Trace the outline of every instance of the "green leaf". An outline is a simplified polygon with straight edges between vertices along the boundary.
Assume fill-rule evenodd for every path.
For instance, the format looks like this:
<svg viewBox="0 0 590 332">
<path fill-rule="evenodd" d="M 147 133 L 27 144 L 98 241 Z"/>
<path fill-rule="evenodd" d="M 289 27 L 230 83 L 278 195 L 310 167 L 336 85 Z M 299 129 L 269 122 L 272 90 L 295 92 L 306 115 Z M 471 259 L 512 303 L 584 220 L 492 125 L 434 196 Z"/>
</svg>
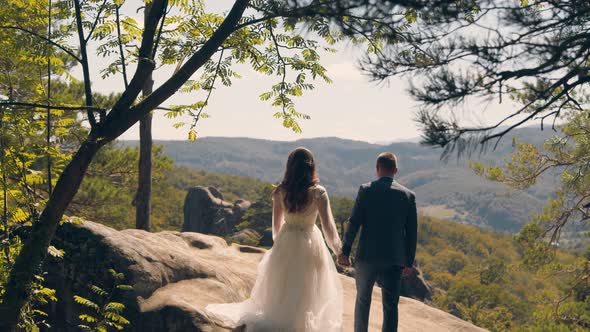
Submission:
<svg viewBox="0 0 590 332">
<path fill-rule="evenodd" d="M 103 297 L 109 294 L 106 291 L 99 287 L 95 285 L 91 285 L 90 287 L 93 292 L 98 295 Z"/>
<path fill-rule="evenodd" d="M 417 14 L 416 10 L 412 9 L 406 10 L 405 17 L 408 23 L 412 23 L 416 22 L 418 17 Z"/>
<path fill-rule="evenodd" d="M 133 287 L 130 285 L 117 285 L 116 288 L 122 290 L 133 290 Z"/>
<path fill-rule="evenodd" d="M 188 134 L 188 137 L 189 141 L 194 142 L 196 141 L 197 137 L 197 132 L 193 129 L 191 129 Z"/>
<path fill-rule="evenodd" d="M 104 308 L 104 311 L 116 312 L 118 313 L 122 312 L 125 308 L 125 305 L 121 303 L 117 302 L 111 302 L 107 304 L 106 304 Z"/>
<path fill-rule="evenodd" d="M 63 258 L 65 252 L 64 250 L 58 249 L 53 246 L 49 246 L 48 249 L 48 254 L 54 257 L 59 258 Z"/>
<path fill-rule="evenodd" d="M 94 317 L 86 314 L 81 314 L 80 316 L 79 314 L 79 319 L 86 322 L 91 323 L 95 322 L 98 320 Z"/>
<path fill-rule="evenodd" d="M 99 306 L 95 303 L 87 299 L 77 295 L 73 295 L 75 296 L 73 297 L 75 302 L 82 305 L 87 308 L 92 309 L 97 312 L 99 312 Z"/>
</svg>

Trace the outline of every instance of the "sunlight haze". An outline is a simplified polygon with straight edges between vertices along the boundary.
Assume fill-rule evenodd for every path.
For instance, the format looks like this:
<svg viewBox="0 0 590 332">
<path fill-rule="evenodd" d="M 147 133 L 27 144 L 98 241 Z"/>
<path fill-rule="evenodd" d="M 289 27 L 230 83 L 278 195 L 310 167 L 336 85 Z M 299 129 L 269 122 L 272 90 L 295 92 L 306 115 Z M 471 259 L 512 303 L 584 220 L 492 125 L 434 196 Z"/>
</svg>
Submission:
<svg viewBox="0 0 590 332">
<path fill-rule="evenodd" d="M 297 111 L 311 115 L 311 120 L 300 121 L 303 133 L 297 134 L 283 127 L 280 121 L 271 116 L 279 109 L 258 98 L 260 94 L 269 90 L 271 86 L 279 81 L 278 77 L 264 75 L 254 72 L 244 65 L 235 68 L 243 77 L 235 80 L 232 87 L 216 86 L 206 111 L 211 117 L 200 121 L 196 129 L 199 138 L 208 136 L 247 137 L 275 140 L 292 140 L 317 137 L 337 137 L 372 142 L 387 142 L 414 139 L 420 136 L 419 128 L 413 119 L 420 105 L 406 93 L 409 77 L 396 77 L 387 82 L 375 82 L 359 70 L 357 64 L 363 53 L 362 47 L 341 43 L 335 46 L 339 52 L 335 54 L 322 53 L 322 61 L 334 83 L 328 84 L 319 80 L 314 82 L 316 88 L 295 100 Z M 485 107 L 484 116 L 472 117 L 468 111 L 461 111 L 455 114 L 465 123 L 478 125 L 494 123 L 510 113 L 516 106 L 506 101 L 501 105 L 495 100 L 488 104 L 469 105 L 479 111 Z M 153 125 L 153 138 L 159 140 L 187 140 L 188 126 L 175 129 L 172 125 L 177 122 L 191 122 L 189 117 L 171 120 L 164 117 L 162 110 L 156 110 Z M 106 93 L 123 91 L 121 77 L 95 80 L 94 90 Z M 205 99 L 203 90 L 193 94 L 176 94 L 162 106 L 194 102 Z M 229 10 L 231 1 L 205 1 L 212 11 L 221 12 Z M 173 68 L 162 67 L 155 71 L 155 89 L 169 76 Z M 98 76 L 100 70 L 107 66 L 110 60 L 96 57 L 93 62 L 99 64 L 91 69 L 91 75 Z M 139 139 L 138 123 L 119 138 L 125 140 Z M 81 78 L 81 72 L 78 67 L 73 76 Z M 138 22 L 142 22 L 141 12 L 135 16 Z M 130 66 L 129 71 L 133 73 L 134 67 Z"/>
</svg>

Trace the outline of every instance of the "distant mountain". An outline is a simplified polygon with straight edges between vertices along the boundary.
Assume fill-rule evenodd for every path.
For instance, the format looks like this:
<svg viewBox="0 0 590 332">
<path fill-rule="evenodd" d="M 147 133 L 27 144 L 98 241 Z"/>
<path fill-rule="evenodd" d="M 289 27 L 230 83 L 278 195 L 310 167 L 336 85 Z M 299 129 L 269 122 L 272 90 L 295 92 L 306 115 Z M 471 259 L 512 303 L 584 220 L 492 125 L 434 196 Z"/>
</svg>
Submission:
<svg viewBox="0 0 590 332">
<path fill-rule="evenodd" d="M 386 146 L 364 142 L 330 137 L 326 138 L 302 139 L 294 142 L 287 142 L 245 138 L 206 137 L 193 143 L 186 141 L 155 141 L 164 147 L 164 151 L 179 165 L 211 172 L 252 177 L 262 180 L 276 183 L 281 178 L 288 153 L 297 146 L 305 146 L 313 151 L 317 159 L 321 182 L 333 196 L 354 197 L 361 183 L 371 181 L 374 177 L 375 158 L 381 151 L 394 151 L 400 160 L 398 181 L 416 192 L 419 205 L 424 213 L 443 216 L 454 221 L 488 227 L 498 230 L 514 232 L 527 220 L 532 213 L 539 212 L 551 193 L 551 180 L 546 180 L 526 192 L 512 190 L 500 184 L 487 181 L 477 176 L 468 168 L 466 159 L 444 162 L 440 160 L 441 150 L 410 142 L 393 143 Z M 484 162 L 503 160 L 513 150 L 511 137 L 518 137 L 523 141 L 540 145 L 552 133 L 534 128 L 524 128 L 503 139 L 496 149 L 473 157 Z M 122 141 L 123 145 L 137 145 L 137 141 Z"/>
<path fill-rule="evenodd" d="M 383 140 L 375 141 L 374 144 L 381 145 L 389 145 L 395 143 L 403 143 L 407 142 L 414 143 L 418 143 L 422 140 L 421 139 L 420 137 L 415 137 L 411 138 L 404 139 L 390 140 Z"/>
</svg>

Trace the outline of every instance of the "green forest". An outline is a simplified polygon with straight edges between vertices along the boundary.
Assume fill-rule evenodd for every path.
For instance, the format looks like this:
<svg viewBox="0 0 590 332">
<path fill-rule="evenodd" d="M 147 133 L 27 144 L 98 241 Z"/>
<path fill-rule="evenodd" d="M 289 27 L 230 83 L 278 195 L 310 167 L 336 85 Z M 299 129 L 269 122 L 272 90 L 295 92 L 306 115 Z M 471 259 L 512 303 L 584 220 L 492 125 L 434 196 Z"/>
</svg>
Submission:
<svg viewBox="0 0 590 332">
<path fill-rule="evenodd" d="M 585 287 L 575 287 L 576 279 L 563 273 L 563 269 L 589 258 L 590 253 L 559 251 L 554 252 L 554 259 L 546 263 L 525 260 L 526 240 L 523 234 L 515 236 L 425 216 L 421 216 L 419 221 L 417 261 L 427 280 L 435 289 L 432 305 L 492 331 L 512 331 L 531 330 L 557 331 L 584 330 L 583 324 L 576 324 L 588 320 L 589 306 L 584 300 L 589 289 Z M 270 227 L 272 184 L 246 177 L 217 174 L 175 166 L 169 159 L 161 154 L 161 147 L 157 147 L 155 158 L 162 167 L 155 172 L 153 199 L 153 230 L 180 230 L 182 223 L 182 209 L 187 189 L 197 185 L 215 187 L 223 193 L 225 200 L 231 201 L 242 198 L 261 203 L 246 212 L 235 231 L 249 228 L 261 232 Z M 132 184 L 104 182 L 100 191 L 106 193 L 101 204 L 91 208 L 79 210 L 75 215 L 119 229 L 134 228 L 134 216 L 130 203 L 133 198 Z M 95 160 L 122 165 L 135 165 L 137 161 L 137 149 L 114 149 L 107 151 L 110 158 Z M 347 198 L 331 197 L 331 204 L 336 222 L 341 228 L 348 219 L 353 201 Z M 566 296 L 573 286 L 574 294 L 557 307 L 555 301 Z M 570 321 L 559 323 L 555 322 L 555 315 L 569 317 Z M 91 186 L 80 189 L 79 198 L 93 190 Z M 88 183 L 100 182 L 101 178 L 89 177 Z M 110 168 L 114 174 L 125 171 Z"/>
<path fill-rule="evenodd" d="M 576 323 L 588 321 L 588 303 L 584 301 L 588 288 L 575 285 L 576 279 L 563 273 L 566 266 L 572 266 L 588 258 L 589 253 L 560 251 L 553 252 L 554 258 L 548 262 L 527 261 L 525 233 L 515 236 L 429 217 L 421 216 L 419 220 L 419 247 L 417 253 L 417 261 L 427 280 L 435 289 L 432 305 L 493 331 L 524 330 L 565 331 L 585 329 Z M 213 186 L 221 191 L 225 200 L 230 201 L 241 198 L 261 203 L 246 212 L 235 231 L 249 228 L 262 232 L 270 226 L 272 184 L 247 177 L 216 174 L 177 166 L 156 147 L 154 151 L 154 183 L 152 216 L 154 231 L 169 230 L 179 231 L 183 221 L 182 209 L 187 190 L 194 186 Z M 73 201 L 71 214 L 119 229 L 134 228 L 135 218 L 132 206 L 135 184 L 135 176 L 120 177 L 119 174 L 136 175 L 135 165 L 138 159 L 138 149 L 120 148 L 114 146 L 100 154 L 91 166 L 86 183 Z M 354 201 L 347 198 L 331 197 L 331 203 L 336 223 L 342 227 L 347 220 Z M 556 300 L 565 297 L 573 286 L 575 292 L 556 308 Z M 555 315 L 568 317 L 570 321 L 559 323 L 555 322 Z M 94 197 L 95 206 L 86 203 L 87 197 Z"/>
<path fill-rule="evenodd" d="M 585 329 L 575 323 L 588 321 L 588 303 L 582 301 L 589 288 L 575 287 L 573 294 L 556 308 L 555 300 L 564 297 L 574 285 L 575 279 L 560 272 L 567 266 L 574 266 L 577 261 L 585 259 L 580 252 L 554 251 L 555 258 L 546 263 L 526 261 L 522 235 L 515 236 L 425 216 L 419 218 L 419 247 L 417 253 L 417 261 L 427 280 L 435 289 L 432 305 L 492 331 L 524 330 L 565 331 Z M 152 217 L 153 231 L 180 230 L 183 220 L 182 210 L 187 190 L 194 186 L 213 186 L 222 192 L 225 200 L 232 201 L 241 198 L 261 203 L 246 212 L 235 232 L 248 228 L 262 232 L 270 226 L 272 184 L 247 177 L 218 174 L 176 166 L 163 152 L 159 145 L 154 150 L 154 174 Z M 114 144 L 98 155 L 88 170 L 88 176 L 71 204 L 68 215 L 95 221 L 117 229 L 135 228 L 135 217 L 132 205 L 137 176 L 138 148 L 122 148 Z M 336 223 L 341 227 L 347 221 L 353 202 L 350 198 L 330 197 Z M 37 304 L 41 307 L 47 301 L 60 301 L 52 296 L 50 290 L 44 288 L 40 282 Z M 30 324 L 42 321 L 42 316 L 32 308 Z M 2 275 L 6 279 L 9 261 L 3 258 Z M 569 317 L 569 322 L 555 322 L 555 314 Z"/>
</svg>

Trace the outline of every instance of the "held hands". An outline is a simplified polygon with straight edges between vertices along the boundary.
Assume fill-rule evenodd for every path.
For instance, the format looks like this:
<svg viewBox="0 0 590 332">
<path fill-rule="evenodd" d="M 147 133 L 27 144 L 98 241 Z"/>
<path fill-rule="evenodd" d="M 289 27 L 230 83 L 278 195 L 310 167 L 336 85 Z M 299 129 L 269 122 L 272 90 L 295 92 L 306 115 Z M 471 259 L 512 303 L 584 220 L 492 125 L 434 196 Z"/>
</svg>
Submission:
<svg viewBox="0 0 590 332">
<path fill-rule="evenodd" d="M 407 266 L 403 268 L 402 273 L 402 277 L 407 277 L 411 276 L 411 275 L 413 272 L 414 268 L 412 267 L 407 267 Z"/>
<path fill-rule="evenodd" d="M 340 254 L 337 259 L 338 266 L 339 265 L 345 267 L 349 267 L 352 265 L 351 262 L 350 257 L 346 256 L 342 254 Z"/>
<path fill-rule="evenodd" d="M 337 258 L 337 264 L 343 267 L 348 267 L 352 266 L 351 260 L 349 256 L 346 256 L 342 254 L 340 254 Z M 402 271 L 402 277 L 407 277 L 411 276 L 415 268 L 411 267 L 404 267 Z"/>
</svg>

